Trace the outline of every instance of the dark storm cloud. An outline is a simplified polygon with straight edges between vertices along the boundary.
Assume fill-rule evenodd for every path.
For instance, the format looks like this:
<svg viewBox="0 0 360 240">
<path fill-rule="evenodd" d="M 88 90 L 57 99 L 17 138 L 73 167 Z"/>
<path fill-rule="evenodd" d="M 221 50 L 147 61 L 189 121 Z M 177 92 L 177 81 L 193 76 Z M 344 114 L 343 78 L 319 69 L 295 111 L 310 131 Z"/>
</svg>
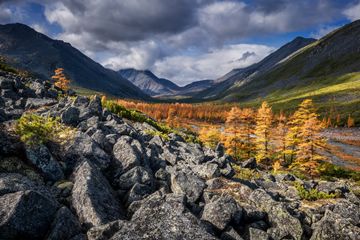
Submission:
<svg viewBox="0 0 360 240">
<path fill-rule="evenodd" d="M 147 38 L 157 34 L 173 34 L 183 31 L 196 24 L 196 9 L 206 1 L 180 0 L 173 0 L 169 1 L 157 0 L 146 0 L 112 1 L 113 0 L 91 1 L 73 1 L 65 0 L 51 8 L 48 12 L 49 19 L 59 23 L 66 31 L 75 33 L 82 32 L 87 32 L 104 41 L 135 41 Z M 69 25 L 65 18 L 66 14 L 71 15 L 73 22 Z M 62 10 L 60 10 L 63 4 Z"/>
</svg>

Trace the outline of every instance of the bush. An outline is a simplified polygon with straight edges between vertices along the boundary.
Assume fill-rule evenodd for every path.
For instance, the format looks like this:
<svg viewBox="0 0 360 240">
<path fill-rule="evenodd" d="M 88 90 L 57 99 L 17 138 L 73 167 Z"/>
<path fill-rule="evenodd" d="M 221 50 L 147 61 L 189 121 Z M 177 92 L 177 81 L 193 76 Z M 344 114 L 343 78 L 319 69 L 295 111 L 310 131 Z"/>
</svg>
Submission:
<svg viewBox="0 0 360 240">
<path fill-rule="evenodd" d="M 57 119 L 49 117 L 44 117 L 33 114 L 26 114 L 21 117 L 18 121 L 16 127 L 16 132 L 20 137 L 21 141 L 29 145 L 35 145 L 42 144 L 46 143 L 50 141 L 58 141 L 60 138 L 60 133 L 66 130 L 67 128 L 59 123 Z"/>
<path fill-rule="evenodd" d="M 232 165 L 233 168 L 235 172 L 234 178 L 242 179 L 247 180 L 257 179 L 261 177 L 261 174 L 255 170 L 246 168 L 241 168 L 240 166 L 236 165 Z"/>
<path fill-rule="evenodd" d="M 145 133 L 153 136 L 160 136 L 163 140 L 167 141 L 171 140 L 170 139 L 168 135 L 163 133 L 159 131 L 153 130 L 146 130 Z"/>
<path fill-rule="evenodd" d="M 322 178 L 327 180 L 331 180 L 334 178 L 352 179 L 352 180 L 356 181 L 360 181 L 360 172 L 347 169 L 344 168 L 327 162 L 324 162 L 319 165 L 318 170 Z"/>
<path fill-rule="evenodd" d="M 314 201 L 321 199 L 327 199 L 334 198 L 338 197 L 338 195 L 334 193 L 328 194 L 324 192 L 319 191 L 315 189 L 311 189 L 309 190 L 305 189 L 303 185 L 295 181 L 294 186 L 298 192 L 299 197 L 303 200 Z"/>
</svg>

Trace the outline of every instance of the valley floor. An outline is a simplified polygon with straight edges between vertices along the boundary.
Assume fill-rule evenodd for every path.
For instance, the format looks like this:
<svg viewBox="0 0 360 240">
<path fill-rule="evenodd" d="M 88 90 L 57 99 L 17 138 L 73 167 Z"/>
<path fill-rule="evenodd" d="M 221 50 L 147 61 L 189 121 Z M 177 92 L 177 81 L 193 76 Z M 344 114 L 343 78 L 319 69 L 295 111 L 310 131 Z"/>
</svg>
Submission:
<svg viewBox="0 0 360 240">
<path fill-rule="evenodd" d="M 348 168 L 354 170 L 360 170 L 360 128 L 328 128 L 321 134 L 328 139 L 328 144 L 325 154 L 328 158 L 330 162 L 336 165 Z"/>
</svg>

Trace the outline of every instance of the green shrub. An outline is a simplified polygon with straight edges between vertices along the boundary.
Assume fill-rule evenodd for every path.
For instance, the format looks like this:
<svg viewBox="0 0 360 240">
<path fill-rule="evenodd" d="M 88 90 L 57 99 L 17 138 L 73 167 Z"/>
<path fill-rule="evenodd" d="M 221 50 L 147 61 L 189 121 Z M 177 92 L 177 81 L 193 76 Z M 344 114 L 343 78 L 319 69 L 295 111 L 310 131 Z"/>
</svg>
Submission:
<svg viewBox="0 0 360 240">
<path fill-rule="evenodd" d="M 313 189 L 308 190 L 304 188 L 304 187 L 301 183 L 297 182 L 294 182 L 294 186 L 298 192 L 299 197 L 303 200 L 314 201 L 318 200 L 319 199 L 327 199 L 334 198 L 338 197 L 338 195 L 334 193 L 330 193 L 330 194 Z"/>
<path fill-rule="evenodd" d="M 168 141 L 170 140 L 169 136 L 166 134 L 156 130 L 146 130 L 145 133 L 153 136 L 160 136 L 163 140 Z"/>
<path fill-rule="evenodd" d="M 352 179 L 352 180 L 356 181 L 360 181 L 360 173 L 359 171 L 355 171 L 348 169 L 342 168 L 344 167 L 337 166 L 328 162 L 324 162 L 319 165 L 318 170 L 322 178 L 327 180 L 331 180 L 334 178 Z"/>
<path fill-rule="evenodd" d="M 51 141 L 58 141 L 60 133 L 67 129 L 67 128 L 59 123 L 57 119 L 49 117 L 44 117 L 33 114 L 24 114 L 18 121 L 16 127 L 16 132 L 20 137 L 21 141 L 27 144 L 32 145 L 36 145 L 45 143 Z"/>
<path fill-rule="evenodd" d="M 242 179 L 247 180 L 257 179 L 261 177 L 261 174 L 255 170 L 246 168 L 242 168 L 238 165 L 233 164 L 232 166 L 235 172 L 234 178 Z"/>
<path fill-rule="evenodd" d="M 189 142 L 196 143 L 200 143 L 200 142 L 197 137 L 193 134 L 191 134 L 183 133 L 171 128 L 164 124 L 162 124 L 148 117 L 144 114 L 140 112 L 135 110 L 131 110 L 127 109 L 121 105 L 113 101 L 107 100 L 103 101 L 102 102 L 102 106 L 107 109 L 111 112 L 123 118 L 125 118 L 135 122 L 146 123 L 155 128 L 158 132 L 152 132 L 153 134 L 158 135 L 160 134 L 164 139 L 165 140 L 169 140 L 168 136 L 166 137 L 164 136 L 170 133 L 174 133 L 183 137 L 186 142 L 191 143 Z M 151 131 L 150 133 L 147 134 L 151 134 Z"/>
</svg>

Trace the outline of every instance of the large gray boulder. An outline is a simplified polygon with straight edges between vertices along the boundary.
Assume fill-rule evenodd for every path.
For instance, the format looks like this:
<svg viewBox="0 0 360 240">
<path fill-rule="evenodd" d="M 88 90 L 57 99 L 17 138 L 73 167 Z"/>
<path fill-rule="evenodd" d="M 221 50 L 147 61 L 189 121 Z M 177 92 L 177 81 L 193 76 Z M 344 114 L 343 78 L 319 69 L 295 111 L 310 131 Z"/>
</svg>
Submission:
<svg viewBox="0 0 360 240">
<path fill-rule="evenodd" d="M 344 218 L 340 215 L 329 210 L 326 210 L 325 214 L 321 220 L 312 225 L 313 233 L 310 240 L 337 240 L 341 239 L 352 240 L 358 240 L 360 235 L 360 227 L 353 225 L 351 219 L 347 218 Z"/>
<path fill-rule="evenodd" d="M 157 192 L 145 199 L 139 209 L 133 215 L 130 222 L 120 222 L 119 231 L 109 239 L 116 240 L 124 239 L 131 240 L 148 239 L 171 240 L 183 239 L 184 240 L 215 240 L 217 238 L 208 233 L 199 220 L 193 215 L 189 211 L 185 206 L 185 202 L 183 197 L 172 195 L 174 194 L 162 195 Z"/>
<path fill-rule="evenodd" d="M 26 155 L 29 161 L 44 175 L 45 179 L 52 181 L 58 181 L 64 178 L 64 175 L 60 165 L 54 158 L 46 146 L 42 144 L 38 145 L 30 146 L 26 146 Z"/>
<path fill-rule="evenodd" d="M 6 194 L 0 197 L 0 239 L 42 239 L 47 232 L 54 216 L 57 210 L 57 204 L 54 200 L 44 196 L 36 191 L 18 191 L 20 192 Z"/>
<path fill-rule="evenodd" d="M 225 195 L 226 196 L 213 197 L 217 199 L 206 204 L 203 211 L 201 219 L 210 223 L 219 230 L 223 230 L 227 227 L 231 220 L 233 220 L 238 223 L 240 223 L 242 215 L 242 210 L 231 196 Z"/>
<path fill-rule="evenodd" d="M 77 219 L 71 212 L 68 208 L 64 207 L 62 207 L 56 213 L 54 221 L 53 221 L 50 233 L 48 235 L 47 240 L 57 240 L 70 239 L 75 236 L 81 233 L 81 228 L 80 224 Z"/>
<path fill-rule="evenodd" d="M 128 136 L 121 136 L 116 143 L 113 148 L 113 154 L 116 161 L 120 164 L 123 171 L 124 172 L 126 172 L 132 168 L 141 164 L 141 161 L 144 156 L 142 156 L 135 146 L 132 145 L 132 139 Z"/>
<path fill-rule="evenodd" d="M 81 132 L 77 132 L 73 140 L 66 144 L 65 145 L 65 149 L 64 158 L 67 166 L 71 169 L 78 163 L 80 159 L 86 159 L 101 169 L 105 169 L 108 168 L 111 162 L 110 156 L 104 152 L 96 142 L 91 139 L 91 137 L 86 134 Z"/>
<path fill-rule="evenodd" d="M 171 189 L 174 193 L 178 194 L 182 194 L 186 195 L 188 201 L 193 203 L 197 201 L 202 194 L 204 189 L 206 186 L 205 181 L 193 173 L 189 171 L 173 171 L 171 174 Z"/>
<path fill-rule="evenodd" d="M 268 216 L 271 227 L 268 231 L 273 238 L 278 239 L 282 239 L 290 236 L 296 240 L 301 240 L 303 235 L 303 231 L 301 223 L 299 220 L 291 215 L 283 204 L 274 200 L 271 196 L 261 189 L 256 189 L 251 193 L 249 197 L 249 201 L 260 210 L 268 213 Z"/>
<path fill-rule="evenodd" d="M 74 186 L 72 190 L 72 203 L 81 223 L 88 227 L 98 226 L 118 219 L 122 219 L 124 215 L 124 212 L 117 199 L 115 198 L 110 186 L 99 170 L 88 161 L 84 161 L 79 165 L 74 174 Z"/>
<path fill-rule="evenodd" d="M 28 98 L 26 102 L 25 107 L 27 109 L 35 109 L 40 107 L 49 106 L 53 105 L 57 103 L 57 100 L 49 98 Z"/>
<path fill-rule="evenodd" d="M 118 180 L 115 181 L 117 185 L 120 189 L 127 190 L 131 189 L 136 183 L 147 185 L 152 188 L 154 184 L 154 179 L 151 170 L 148 169 L 140 166 L 135 166 L 135 167 L 131 169 L 127 172 L 121 175 Z"/>
</svg>

